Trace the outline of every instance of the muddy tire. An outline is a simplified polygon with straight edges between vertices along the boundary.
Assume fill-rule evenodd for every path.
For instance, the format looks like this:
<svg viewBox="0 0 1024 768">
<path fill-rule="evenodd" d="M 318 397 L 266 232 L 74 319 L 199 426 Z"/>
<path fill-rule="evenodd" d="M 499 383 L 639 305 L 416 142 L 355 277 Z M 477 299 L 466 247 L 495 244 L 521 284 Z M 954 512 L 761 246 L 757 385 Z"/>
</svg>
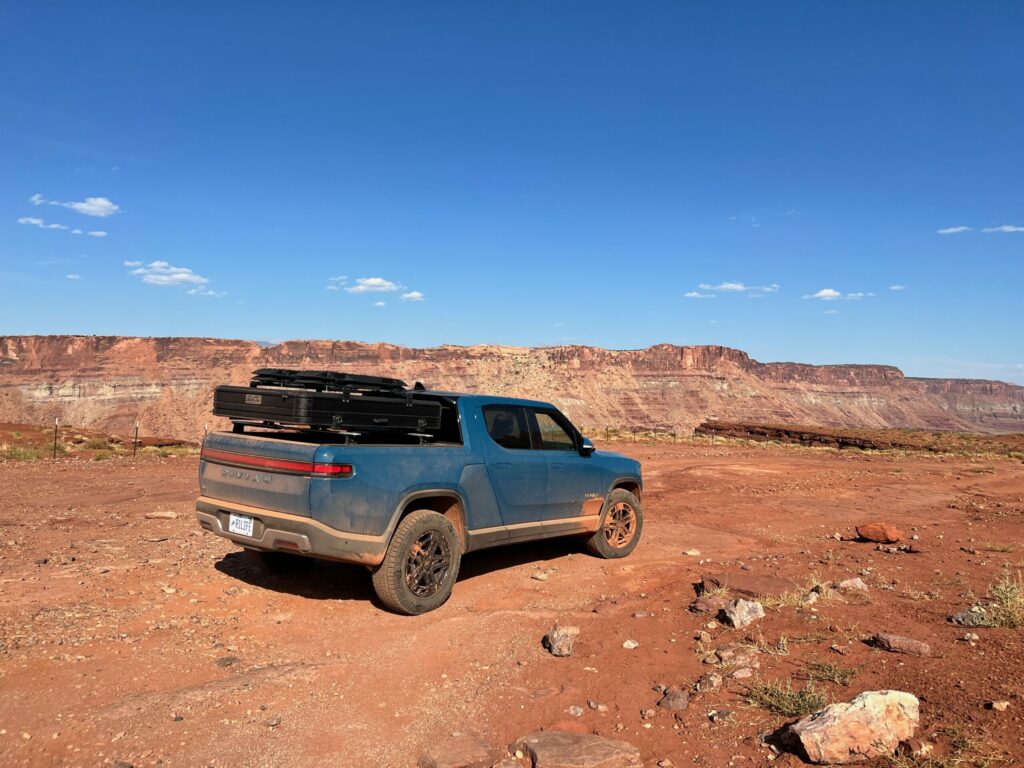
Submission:
<svg viewBox="0 0 1024 768">
<path fill-rule="evenodd" d="M 418 510 L 411 513 L 400 522 L 392 538 L 383 562 L 373 574 L 372 581 L 377 595 L 387 609 L 405 615 L 417 615 L 436 609 L 448 600 L 457 577 L 461 561 L 461 546 L 459 537 L 452 523 L 445 516 L 430 510 Z"/>
<path fill-rule="evenodd" d="M 249 559 L 266 571 L 279 575 L 285 575 L 304 572 L 310 569 L 314 563 L 313 559 L 281 551 L 265 551 L 245 548 Z"/>
<path fill-rule="evenodd" d="M 631 553 L 639 541 L 643 527 L 643 511 L 639 499 L 631 493 L 623 489 L 615 489 L 609 494 L 602 511 L 602 526 L 587 539 L 586 546 L 590 553 L 601 558 L 610 559 L 625 557 Z"/>
</svg>

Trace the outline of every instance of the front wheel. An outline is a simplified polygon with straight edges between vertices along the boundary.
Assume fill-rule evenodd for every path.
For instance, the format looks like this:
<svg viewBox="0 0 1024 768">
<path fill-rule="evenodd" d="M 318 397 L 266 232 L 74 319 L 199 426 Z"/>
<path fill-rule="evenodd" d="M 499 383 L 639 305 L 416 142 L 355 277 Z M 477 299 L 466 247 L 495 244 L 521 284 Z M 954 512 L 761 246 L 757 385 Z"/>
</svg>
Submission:
<svg viewBox="0 0 1024 768">
<path fill-rule="evenodd" d="M 601 526 L 586 542 L 587 550 L 599 557 L 607 559 L 621 558 L 630 554 L 638 543 L 643 527 L 643 513 L 641 503 L 635 495 L 623 489 L 615 489 L 609 495 L 604 506 Z"/>
<path fill-rule="evenodd" d="M 377 596 L 389 610 L 406 615 L 417 615 L 437 608 L 449 599 L 459 570 L 461 559 L 461 548 L 459 538 L 452 523 L 445 516 L 430 510 L 419 510 L 411 513 L 401 521 L 393 536 L 382 564 L 373 574 L 372 579 Z"/>
</svg>

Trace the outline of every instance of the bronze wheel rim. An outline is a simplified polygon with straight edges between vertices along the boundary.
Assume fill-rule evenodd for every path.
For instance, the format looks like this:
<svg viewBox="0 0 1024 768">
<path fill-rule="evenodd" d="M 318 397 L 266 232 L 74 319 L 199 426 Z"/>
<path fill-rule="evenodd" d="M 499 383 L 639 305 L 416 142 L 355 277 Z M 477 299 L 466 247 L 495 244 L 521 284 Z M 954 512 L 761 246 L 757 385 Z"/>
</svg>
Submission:
<svg viewBox="0 0 1024 768">
<path fill-rule="evenodd" d="M 426 531 L 411 544 L 405 563 L 404 576 L 406 585 L 412 594 L 422 598 L 431 597 L 439 592 L 447 579 L 451 566 L 451 552 L 448 542 L 439 531 Z"/>
<path fill-rule="evenodd" d="M 625 502 L 617 502 L 608 512 L 605 519 L 603 531 L 606 541 L 612 548 L 619 549 L 628 546 L 635 536 L 637 524 L 637 514 L 631 505 Z"/>
</svg>

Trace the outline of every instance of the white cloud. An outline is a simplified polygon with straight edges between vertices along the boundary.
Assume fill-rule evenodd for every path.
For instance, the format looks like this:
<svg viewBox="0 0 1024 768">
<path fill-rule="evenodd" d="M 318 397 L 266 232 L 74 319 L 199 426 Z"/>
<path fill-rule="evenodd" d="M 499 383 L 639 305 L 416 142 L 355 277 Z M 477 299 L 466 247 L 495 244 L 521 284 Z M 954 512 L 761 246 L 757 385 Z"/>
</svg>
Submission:
<svg viewBox="0 0 1024 768">
<path fill-rule="evenodd" d="M 123 265 L 127 267 L 137 267 L 142 265 L 142 261 L 123 261 Z"/>
<path fill-rule="evenodd" d="M 751 298 L 760 298 L 769 293 L 776 293 L 781 286 L 775 283 L 768 285 L 750 285 L 740 282 L 725 281 L 717 284 L 699 283 L 699 291 L 690 291 L 684 295 L 688 298 L 702 299 L 707 298 L 715 298 L 714 294 L 706 293 L 701 295 L 700 291 L 706 292 L 715 291 L 725 293 L 744 293 Z"/>
<path fill-rule="evenodd" d="M 217 291 L 203 287 L 198 287 L 187 290 L 189 291 L 185 292 L 189 295 L 210 296 L 209 297 L 219 298 L 227 295 L 227 291 Z"/>
<path fill-rule="evenodd" d="M 842 293 L 831 288 L 823 288 L 813 294 L 805 295 L 802 297 L 805 299 L 837 300 L 842 298 Z"/>
<path fill-rule="evenodd" d="M 851 292 L 846 295 L 846 299 L 851 300 L 861 300 L 867 297 L 872 297 L 876 295 L 874 292 Z"/>
<path fill-rule="evenodd" d="M 377 301 L 373 303 L 373 306 L 378 307 L 382 307 L 386 306 L 386 302 L 382 301 Z"/>
<path fill-rule="evenodd" d="M 56 230 L 65 230 L 74 235 L 86 235 L 94 237 L 106 237 L 108 233 L 105 231 L 92 231 L 84 232 L 78 228 L 72 229 L 65 225 L 57 223 L 46 223 L 44 219 L 35 217 L 21 217 L 16 221 L 20 224 L 24 224 L 38 227 L 43 229 Z"/>
<path fill-rule="evenodd" d="M 400 298 L 403 301 L 425 301 L 425 296 L 420 292 L 415 290 L 402 294 Z"/>
<path fill-rule="evenodd" d="M 353 293 L 389 292 L 399 290 L 400 286 L 392 281 L 379 277 L 370 277 L 368 278 L 356 278 L 356 285 L 345 288 L 346 292 Z"/>
<path fill-rule="evenodd" d="M 30 202 L 35 205 L 49 204 L 68 208 L 82 214 L 95 217 L 107 217 L 119 212 L 121 207 L 104 197 L 88 197 L 83 201 L 73 201 L 67 202 L 45 199 L 42 195 L 37 193 L 30 198 Z"/>
<path fill-rule="evenodd" d="M 900 284 L 894 284 L 889 287 L 889 290 L 897 292 L 905 290 L 905 286 L 904 286 Z"/>
<path fill-rule="evenodd" d="M 334 277 L 328 277 L 327 281 L 326 290 L 337 291 L 347 283 L 347 276 L 336 276 Z"/>
<path fill-rule="evenodd" d="M 82 276 L 79 274 L 73 273 L 65 275 L 67 280 L 76 281 L 80 280 Z"/>
<path fill-rule="evenodd" d="M 24 224 L 34 226 L 45 229 L 60 230 L 66 230 L 69 228 L 64 225 L 55 223 L 47 224 L 42 218 L 28 217 L 21 217 L 16 221 L 20 224 Z"/>
<path fill-rule="evenodd" d="M 990 233 L 1007 233 L 1024 232 L 1024 226 L 1004 225 L 999 226 L 983 228 L 981 232 Z"/>
<path fill-rule="evenodd" d="M 971 227 L 961 225 L 959 226 L 954 226 L 938 229 L 937 233 L 941 235 L 946 235 L 955 234 L 968 231 L 971 231 Z"/>
<path fill-rule="evenodd" d="M 831 309 L 824 311 L 823 314 L 828 315 L 836 315 L 840 313 L 839 310 L 834 309 Z"/>
<path fill-rule="evenodd" d="M 144 283 L 161 286 L 196 285 L 204 285 L 209 282 L 208 278 L 199 275 L 189 268 L 174 266 L 165 261 L 159 260 L 131 270 L 130 274 L 138 276 Z M 125 266 L 135 266 L 138 262 L 125 262 Z"/>
<path fill-rule="evenodd" d="M 730 282 L 723 282 L 717 285 L 713 285 L 706 283 L 700 283 L 699 288 L 703 290 L 715 290 L 725 292 L 743 292 L 749 289 L 742 283 Z"/>
</svg>

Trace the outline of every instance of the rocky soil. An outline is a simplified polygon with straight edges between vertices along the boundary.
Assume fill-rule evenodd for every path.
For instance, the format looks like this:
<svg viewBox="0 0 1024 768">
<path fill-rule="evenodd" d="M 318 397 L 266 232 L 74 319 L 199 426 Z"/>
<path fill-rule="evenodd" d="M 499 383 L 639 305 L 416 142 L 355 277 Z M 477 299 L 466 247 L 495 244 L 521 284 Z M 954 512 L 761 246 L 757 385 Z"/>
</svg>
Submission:
<svg viewBox="0 0 1024 768">
<path fill-rule="evenodd" d="M 770 445 L 617 445 L 644 461 L 646 526 L 639 548 L 625 561 L 597 561 L 573 541 L 552 541 L 468 555 L 450 603 L 415 619 L 387 614 L 375 604 L 366 570 L 321 562 L 304 574 L 277 576 L 264 572 L 231 544 L 199 531 L 191 516 L 197 459 L 161 455 L 0 463 L 0 764 L 7 766 L 374 766 L 459 765 L 628 767 L 799 765 L 808 759 L 858 758 L 901 741 L 919 756 L 869 757 L 869 765 L 919 766 L 1024 764 L 1024 629 L 954 624 L 949 618 L 992 624 L 991 584 L 1019 578 L 1024 556 L 1024 467 L 1019 460 L 832 450 Z M 558 657 L 543 640 L 558 625 Z M 866 541 L 855 527 L 867 533 L 900 542 Z"/>
<path fill-rule="evenodd" d="M 993 381 L 911 378 L 889 365 L 814 365 L 758 362 L 741 351 L 718 346 L 658 345 L 642 350 L 612 350 L 580 346 L 536 348 L 490 346 L 415 348 L 344 341 L 294 341 L 268 346 L 249 341 L 212 339 L 61 336 L 0 336 L 0 419 L 52 424 L 54 416 L 66 423 L 125 435 L 139 419 L 143 433 L 197 441 L 210 419 L 213 386 L 223 383 L 246 384 L 254 368 L 267 367 L 343 370 L 396 377 L 444 389 L 538 398 L 556 403 L 575 423 L 593 430 L 607 427 L 657 429 L 687 433 L 708 419 L 776 424 L 810 424 L 838 427 L 905 428 L 983 432 L 1024 432 L 1024 387 Z"/>
</svg>

